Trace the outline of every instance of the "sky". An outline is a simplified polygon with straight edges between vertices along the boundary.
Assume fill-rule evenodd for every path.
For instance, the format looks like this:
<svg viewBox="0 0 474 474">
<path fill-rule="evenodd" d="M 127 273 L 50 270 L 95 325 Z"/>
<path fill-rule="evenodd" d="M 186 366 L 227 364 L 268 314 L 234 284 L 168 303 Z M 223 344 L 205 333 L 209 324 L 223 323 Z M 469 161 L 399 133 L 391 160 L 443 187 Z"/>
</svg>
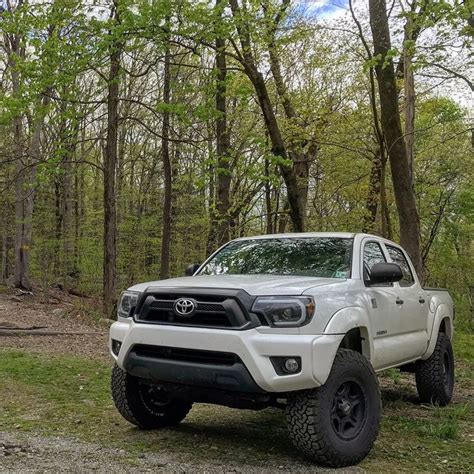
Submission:
<svg viewBox="0 0 474 474">
<path fill-rule="evenodd" d="M 347 10 L 348 6 L 348 0 L 298 0 L 301 10 L 305 11 L 308 16 L 316 16 L 322 19 L 330 19 L 338 16 L 342 14 Z"/>
</svg>

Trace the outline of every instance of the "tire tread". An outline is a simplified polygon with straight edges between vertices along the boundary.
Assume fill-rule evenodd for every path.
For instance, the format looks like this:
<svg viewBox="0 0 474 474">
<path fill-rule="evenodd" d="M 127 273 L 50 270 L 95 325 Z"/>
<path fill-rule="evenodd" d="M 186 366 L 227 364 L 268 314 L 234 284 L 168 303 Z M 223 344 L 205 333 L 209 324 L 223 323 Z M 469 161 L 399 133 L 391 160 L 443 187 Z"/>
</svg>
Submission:
<svg viewBox="0 0 474 474">
<path fill-rule="evenodd" d="M 356 464 L 366 457 L 370 451 L 374 442 L 377 437 L 379 428 L 379 416 L 374 417 L 368 430 L 370 437 L 367 444 L 367 448 L 358 453 L 348 453 L 344 456 L 331 445 L 326 434 L 326 427 L 319 423 L 319 415 L 325 408 L 323 398 L 324 392 L 329 389 L 324 385 L 317 389 L 300 391 L 287 406 L 287 412 L 290 437 L 297 448 L 306 456 L 320 465 L 331 467 L 341 467 Z M 338 349 L 333 367 L 341 367 L 346 366 L 353 367 L 354 363 L 359 364 L 377 380 L 376 375 L 371 364 L 363 355 L 348 349 Z M 380 401 L 380 392 L 376 382 L 378 400 Z M 380 402 L 377 408 L 380 414 Z"/>
<path fill-rule="evenodd" d="M 176 425 L 184 419 L 192 408 L 192 403 L 178 400 L 174 400 L 163 412 L 161 417 L 149 411 L 140 401 L 136 393 L 139 379 L 130 375 L 115 364 L 112 370 L 111 385 L 112 396 L 117 409 L 124 419 L 142 429 L 153 429 Z"/>
<path fill-rule="evenodd" d="M 447 394 L 444 386 L 443 373 L 441 369 L 443 363 L 442 358 L 445 350 L 451 351 L 451 357 L 453 357 L 452 351 L 451 342 L 446 334 L 440 333 L 438 336 L 435 348 L 432 355 L 426 360 L 417 361 L 415 375 L 417 389 L 419 397 L 422 403 L 430 403 L 437 404 L 444 406 L 450 402 L 452 394 Z"/>
</svg>

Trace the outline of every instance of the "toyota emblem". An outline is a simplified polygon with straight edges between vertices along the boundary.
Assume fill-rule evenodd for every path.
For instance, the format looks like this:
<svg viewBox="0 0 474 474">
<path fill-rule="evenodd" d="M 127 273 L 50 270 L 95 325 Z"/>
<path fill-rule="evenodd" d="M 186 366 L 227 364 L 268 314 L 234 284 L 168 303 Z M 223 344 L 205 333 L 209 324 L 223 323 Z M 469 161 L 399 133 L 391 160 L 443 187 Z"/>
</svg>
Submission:
<svg viewBox="0 0 474 474">
<path fill-rule="evenodd" d="M 185 298 L 181 298 L 177 300 L 176 301 L 174 305 L 174 310 L 176 314 L 180 316 L 187 317 L 192 316 L 192 315 L 195 311 L 196 308 L 196 304 L 193 300 Z"/>
</svg>

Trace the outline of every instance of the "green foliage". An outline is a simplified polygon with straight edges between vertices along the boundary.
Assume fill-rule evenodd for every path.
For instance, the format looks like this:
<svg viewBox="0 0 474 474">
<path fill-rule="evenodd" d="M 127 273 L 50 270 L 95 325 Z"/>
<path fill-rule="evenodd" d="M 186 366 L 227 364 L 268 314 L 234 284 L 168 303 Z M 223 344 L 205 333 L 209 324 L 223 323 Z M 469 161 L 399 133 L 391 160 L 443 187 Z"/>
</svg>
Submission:
<svg viewBox="0 0 474 474">
<path fill-rule="evenodd" d="M 162 230 L 163 184 L 161 128 L 164 112 L 171 116 L 172 202 L 171 275 L 181 275 L 186 264 L 203 260 L 213 240 L 211 222 L 217 206 L 216 179 L 225 172 L 218 164 L 216 145 L 216 120 L 222 117 L 215 105 L 217 82 L 214 45 L 217 36 L 225 38 L 227 57 L 226 99 L 230 149 L 226 158 L 230 165 L 230 205 L 228 216 L 231 237 L 265 233 L 270 220 L 275 231 L 282 227 L 287 217 L 285 188 L 282 184 L 281 169 L 294 163 L 273 153 L 257 95 L 242 63 L 237 27 L 247 27 L 257 65 L 264 78 L 285 145 L 290 152 L 313 153 L 309 174 L 306 228 L 310 231 L 364 230 L 368 217 L 369 179 L 374 158 L 380 154 L 375 134 L 368 69 L 400 57 L 404 49 L 413 54 L 417 90 L 414 175 L 429 284 L 449 287 L 456 300 L 459 327 L 472 328 L 472 287 L 474 194 L 471 188 L 473 163 L 468 112 L 425 77 L 441 73 L 433 63 L 464 74 L 465 65 L 452 62 L 450 47 L 466 48 L 468 4 L 459 2 L 427 2 L 425 12 L 395 9 L 392 17 L 393 47 L 385 58 L 368 56 L 355 36 L 357 28 L 344 17 L 329 24 L 305 15 L 293 3 L 281 13 L 281 1 L 239 2 L 242 12 L 234 17 L 224 1 L 217 6 L 204 2 L 118 0 L 119 22 L 111 16 L 112 2 L 87 5 L 77 0 L 29 3 L 2 13 L 0 27 L 4 37 L 15 36 L 21 48 L 9 56 L 4 49 L 0 54 L 3 65 L 0 99 L 1 190 L 0 199 L 7 277 L 13 274 L 16 184 L 19 169 L 35 178 L 22 184 L 23 190 L 34 190 L 33 238 L 30 265 L 34 279 L 42 285 L 59 284 L 93 294 L 101 294 L 103 258 L 103 155 L 106 136 L 106 105 L 110 53 L 118 44 L 123 50 L 118 84 L 120 89 L 117 178 L 118 288 L 158 276 Z M 268 62 L 270 49 L 280 62 L 288 100 L 297 114 L 289 119 Z M 403 26 L 408 18 L 423 31 L 430 31 L 423 48 L 414 40 L 402 41 Z M 163 101 L 163 56 L 169 46 L 171 57 L 171 103 Z M 397 213 L 387 164 L 386 191 L 393 236 L 397 239 Z M 39 159 L 28 156 L 36 119 L 44 119 Z M 22 142 L 16 144 L 11 123 L 21 118 Z M 380 198 L 372 232 L 382 233 Z M 360 17 L 365 34 L 369 19 Z"/>
</svg>

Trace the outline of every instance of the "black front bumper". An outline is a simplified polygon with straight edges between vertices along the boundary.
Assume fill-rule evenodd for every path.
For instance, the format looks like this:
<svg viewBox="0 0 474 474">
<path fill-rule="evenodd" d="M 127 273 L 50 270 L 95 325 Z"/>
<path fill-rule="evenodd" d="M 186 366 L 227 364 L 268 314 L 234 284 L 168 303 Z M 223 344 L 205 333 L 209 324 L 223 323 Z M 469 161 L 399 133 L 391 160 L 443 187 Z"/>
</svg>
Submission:
<svg viewBox="0 0 474 474">
<path fill-rule="evenodd" d="M 254 381 L 248 370 L 238 356 L 230 353 L 209 351 L 192 350 L 158 346 L 135 345 L 131 350 L 124 362 L 124 368 L 131 375 L 157 383 L 167 383 L 227 391 L 249 393 L 266 393 Z"/>
</svg>

